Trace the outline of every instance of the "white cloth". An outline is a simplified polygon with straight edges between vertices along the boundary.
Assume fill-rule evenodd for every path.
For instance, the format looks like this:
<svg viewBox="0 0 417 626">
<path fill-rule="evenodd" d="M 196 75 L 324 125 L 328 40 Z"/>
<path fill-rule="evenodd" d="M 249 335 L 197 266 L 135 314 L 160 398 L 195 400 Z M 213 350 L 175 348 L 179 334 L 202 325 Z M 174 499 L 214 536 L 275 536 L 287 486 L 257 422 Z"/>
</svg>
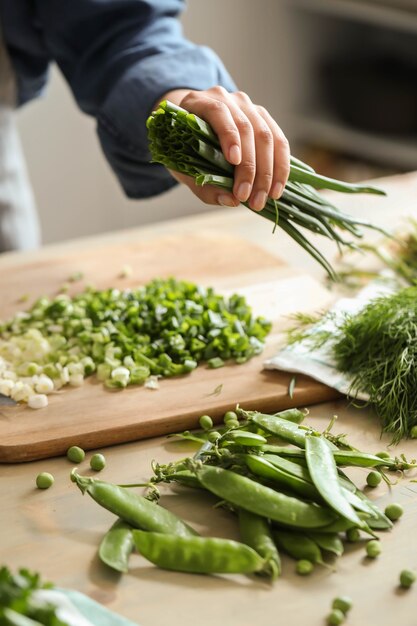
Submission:
<svg viewBox="0 0 417 626">
<path fill-rule="evenodd" d="M 38 590 L 33 593 L 33 597 L 45 602 L 49 603 L 56 607 L 56 611 L 57 617 L 69 626 L 94 626 L 91 621 L 85 618 L 69 599 L 62 593 L 54 589 L 41 589 L 43 590 Z"/>
<path fill-rule="evenodd" d="M 337 390 L 345 395 L 350 395 L 351 378 L 337 370 L 327 344 L 314 350 L 307 339 L 300 342 L 287 346 L 281 350 L 273 357 L 264 362 L 264 369 L 277 369 L 295 373 L 304 374 Z M 331 309 L 332 316 L 321 321 L 314 325 L 309 332 L 312 336 L 321 330 L 332 331 L 336 332 L 337 324 L 347 313 L 352 314 L 358 313 L 362 308 L 377 296 L 393 293 L 395 289 L 392 283 L 380 280 L 376 280 L 363 289 L 353 298 L 341 298 Z M 357 393 L 354 398 L 367 401 L 370 397 L 365 393 Z"/>
</svg>

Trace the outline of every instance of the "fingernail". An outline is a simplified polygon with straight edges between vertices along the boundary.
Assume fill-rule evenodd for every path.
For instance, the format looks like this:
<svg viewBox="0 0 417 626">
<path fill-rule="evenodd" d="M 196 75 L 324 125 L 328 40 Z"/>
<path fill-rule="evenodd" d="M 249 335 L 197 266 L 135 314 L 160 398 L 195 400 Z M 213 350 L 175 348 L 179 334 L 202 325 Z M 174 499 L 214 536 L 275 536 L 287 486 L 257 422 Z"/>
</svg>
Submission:
<svg viewBox="0 0 417 626">
<path fill-rule="evenodd" d="M 246 201 L 248 199 L 251 192 L 251 185 L 247 182 L 245 182 L 240 184 L 237 190 L 236 195 L 238 199 L 242 202 Z"/>
<path fill-rule="evenodd" d="M 229 207 L 234 207 L 235 205 L 235 201 L 230 195 L 222 194 L 218 196 L 217 201 L 219 205 Z"/>
<path fill-rule="evenodd" d="M 283 184 L 278 182 L 274 184 L 270 194 L 273 199 L 277 199 L 281 196 L 283 191 Z"/>
<path fill-rule="evenodd" d="M 253 199 L 250 204 L 252 208 L 259 211 L 260 210 L 264 208 L 266 202 L 267 196 L 265 192 L 261 191 L 259 191 L 254 195 Z"/>
<path fill-rule="evenodd" d="M 229 152 L 229 162 L 235 165 L 239 164 L 241 160 L 241 152 L 240 147 L 236 144 L 235 144 L 230 147 Z"/>
</svg>

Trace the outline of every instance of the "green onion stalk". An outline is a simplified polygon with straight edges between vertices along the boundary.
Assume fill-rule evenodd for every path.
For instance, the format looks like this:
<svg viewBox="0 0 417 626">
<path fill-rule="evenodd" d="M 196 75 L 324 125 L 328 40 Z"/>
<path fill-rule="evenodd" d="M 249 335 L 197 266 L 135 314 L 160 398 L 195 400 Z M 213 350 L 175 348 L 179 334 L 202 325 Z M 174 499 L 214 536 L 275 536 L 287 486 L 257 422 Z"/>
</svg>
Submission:
<svg viewBox="0 0 417 626">
<path fill-rule="evenodd" d="M 380 228 L 366 221 L 342 212 L 327 199 L 318 193 L 316 189 L 327 189 L 347 193 L 365 193 L 385 195 L 384 191 L 375 187 L 343 182 L 317 174 L 313 169 L 295 157 L 291 157 L 289 178 L 280 200 L 268 198 L 265 208 L 257 213 L 272 222 L 283 230 L 308 252 L 314 259 L 320 263 L 332 279 L 336 279 L 337 275 L 329 262 L 320 251 L 306 236 L 300 228 L 316 233 L 333 240 L 341 251 L 345 248 L 355 248 L 354 241 L 346 240 L 339 231 L 345 231 L 356 240 L 363 236 L 359 227 L 362 226 L 383 232 Z M 159 163 L 171 170 L 193 177 L 197 185 L 210 184 L 232 192 L 234 180 L 234 166 L 225 159 L 217 136 L 205 121 L 168 101 L 163 101 L 147 120 L 147 125 L 150 150 L 153 162 Z M 249 208 L 248 203 L 242 203 Z"/>
</svg>

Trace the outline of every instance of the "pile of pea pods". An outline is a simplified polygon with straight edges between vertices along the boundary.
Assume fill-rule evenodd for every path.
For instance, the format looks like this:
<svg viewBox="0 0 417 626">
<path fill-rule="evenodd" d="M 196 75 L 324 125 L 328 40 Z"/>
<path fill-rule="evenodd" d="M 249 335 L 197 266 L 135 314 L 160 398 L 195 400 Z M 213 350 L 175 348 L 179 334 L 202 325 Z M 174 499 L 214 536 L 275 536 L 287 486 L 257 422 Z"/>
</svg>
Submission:
<svg viewBox="0 0 417 626">
<path fill-rule="evenodd" d="M 303 423 L 307 411 L 291 409 L 272 415 L 238 408 L 225 414 L 223 426 L 215 428 L 209 415 L 200 417 L 201 430 L 193 433 L 187 431 L 175 437 L 195 441 L 199 447 L 195 455 L 166 465 L 153 463 L 153 475 L 147 484 L 116 485 L 72 472 L 71 477 L 83 493 L 87 493 L 99 504 L 113 513 L 118 518 L 102 540 L 99 550 L 101 561 L 119 572 L 128 572 L 129 557 L 134 548 L 149 561 L 164 569 L 195 573 L 233 573 L 262 575 L 274 580 L 281 574 L 280 552 L 285 553 L 296 560 L 296 571 L 301 575 L 309 574 L 316 565 L 324 565 L 328 557 L 340 557 L 344 550 L 343 538 L 363 535 L 375 540 L 380 532 L 393 528 L 392 520 L 347 477 L 342 468 L 353 467 L 370 468 L 376 485 L 380 478 L 389 482 L 387 471 L 403 472 L 416 466 L 415 461 L 408 462 L 404 456 L 394 458 L 385 452 L 374 455 L 354 449 L 348 442 L 345 435 L 334 435 L 331 431 L 332 422 L 322 434 Z M 158 503 L 158 483 L 174 483 L 209 492 L 219 499 L 218 505 L 228 510 L 236 519 L 241 541 L 201 536 L 191 526 Z M 139 495 L 133 488 L 146 486 L 145 495 Z"/>
</svg>

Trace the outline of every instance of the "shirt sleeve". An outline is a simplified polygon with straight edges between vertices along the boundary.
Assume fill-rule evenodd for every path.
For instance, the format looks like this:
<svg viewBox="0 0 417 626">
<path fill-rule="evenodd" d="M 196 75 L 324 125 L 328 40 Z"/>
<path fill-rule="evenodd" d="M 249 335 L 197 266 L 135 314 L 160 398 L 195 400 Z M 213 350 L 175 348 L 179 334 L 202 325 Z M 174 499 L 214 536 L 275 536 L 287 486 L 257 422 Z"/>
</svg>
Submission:
<svg viewBox="0 0 417 626">
<path fill-rule="evenodd" d="M 231 92 L 237 88 L 215 52 L 206 47 L 195 45 L 184 37 L 178 17 L 184 7 L 183 0 L 73 0 L 66 2 L 59 0 L 37 0 L 36 9 L 46 48 L 51 58 L 56 61 L 66 78 L 81 109 L 96 118 L 98 136 L 105 155 L 127 195 L 133 198 L 145 198 L 162 192 L 177 184 L 166 169 L 158 164 L 151 164 L 146 129 L 146 120 L 158 98 L 168 91 L 179 88 L 203 90 L 219 84 Z"/>
</svg>

